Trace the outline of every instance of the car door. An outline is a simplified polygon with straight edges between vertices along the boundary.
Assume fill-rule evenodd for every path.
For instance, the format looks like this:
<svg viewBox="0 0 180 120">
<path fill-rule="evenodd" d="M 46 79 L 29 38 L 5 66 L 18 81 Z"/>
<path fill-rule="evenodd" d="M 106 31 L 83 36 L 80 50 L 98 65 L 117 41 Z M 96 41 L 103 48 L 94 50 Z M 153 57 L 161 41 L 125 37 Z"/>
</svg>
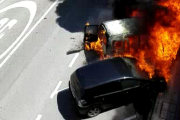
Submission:
<svg viewBox="0 0 180 120">
<path fill-rule="evenodd" d="M 107 55 L 107 48 L 108 44 L 107 46 L 108 42 L 107 35 L 105 27 L 101 24 L 99 27 L 98 33 L 98 37 L 102 42 L 102 47 L 104 55 Z"/>
<path fill-rule="evenodd" d="M 112 83 L 108 83 L 101 86 L 97 89 L 95 95 L 96 93 L 95 98 L 95 99 L 100 100 L 104 103 L 103 104 L 102 106 L 106 109 L 117 106 L 117 103 L 122 103 L 122 101 L 120 101 L 124 99 L 120 99 L 122 97 L 118 95 L 121 93 L 118 93 L 122 90 L 120 84 L 117 82 L 110 82 Z"/>
<path fill-rule="evenodd" d="M 87 42 L 85 41 L 90 42 L 94 42 L 98 40 L 98 25 L 86 25 L 84 29 L 84 42 Z"/>
<path fill-rule="evenodd" d="M 126 104 L 126 105 L 133 102 L 135 99 L 141 96 L 141 89 L 142 91 L 141 86 L 141 81 L 136 79 L 123 79 L 125 80 L 121 80 L 120 83 L 122 87 L 123 91 L 122 89 L 123 92 L 120 94 L 124 94 L 121 96 L 123 96 L 124 104 Z"/>
<path fill-rule="evenodd" d="M 120 83 L 118 81 L 114 83 L 116 84 L 113 86 L 115 86 L 119 89 L 117 89 L 113 91 L 109 94 L 109 100 L 112 104 L 113 102 L 114 107 L 116 107 L 123 106 L 125 102 L 124 96 L 124 92 Z M 115 89 L 115 87 L 113 88 Z"/>
</svg>

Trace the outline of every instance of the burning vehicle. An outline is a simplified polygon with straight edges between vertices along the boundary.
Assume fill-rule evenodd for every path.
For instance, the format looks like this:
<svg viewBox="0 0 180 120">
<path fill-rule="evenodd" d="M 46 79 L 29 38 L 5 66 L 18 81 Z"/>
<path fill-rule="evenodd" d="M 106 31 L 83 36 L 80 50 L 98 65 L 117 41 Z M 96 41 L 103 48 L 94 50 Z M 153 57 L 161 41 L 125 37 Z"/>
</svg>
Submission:
<svg viewBox="0 0 180 120">
<path fill-rule="evenodd" d="M 178 26 L 180 23 L 180 17 L 179 13 L 180 11 L 179 7 L 180 3 L 180 0 L 176 0 L 172 2 L 171 0 L 156 0 L 150 3 L 143 3 L 142 5 L 139 3 L 134 6 L 132 5 L 127 13 L 125 13 L 121 19 L 116 19 L 109 21 L 104 22 L 99 25 L 91 25 L 87 24 L 85 27 L 84 42 L 84 46 L 85 50 L 92 50 L 97 52 L 100 56 L 100 60 L 107 59 L 111 57 L 125 57 L 134 58 L 137 60 L 137 64 L 140 68 L 148 73 L 150 78 L 156 74 L 160 77 L 164 77 L 168 81 L 171 77 L 172 72 L 171 69 L 173 62 L 176 58 L 179 50 L 180 44 L 180 27 Z"/>
<path fill-rule="evenodd" d="M 145 100 L 149 100 L 156 96 L 158 93 L 163 92 L 166 88 L 166 82 L 164 78 L 157 78 L 155 77 L 150 80 L 147 73 L 143 71 L 136 65 L 136 59 L 119 57 L 117 58 L 108 59 L 96 62 L 90 64 L 77 69 L 72 74 L 70 78 L 69 84 L 69 88 L 71 93 L 72 99 L 80 115 L 85 115 L 88 117 L 92 117 L 96 116 L 102 112 L 102 111 L 111 109 L 130 104 L 130 103 L 134 103 L 135 109 L 137 105 L 138 106 L 147 106 L 141 109 L 136 109 L 139 111 L 144 112 L 140 114 L 147 114 L 151 108 L 151 103 L 146 103 L 142 104 Z"/>
<path fill-rule="evenodd" d="M 135 98 L 146 98 L 148 94 L 150 96 L 162 92 L 166 88 L 166 84 L 170 80 L 172 72 L 171 68 L 179 50 L 180 44 L 180 26 L 179 28 L 180 20 L 179 10 L 180 0 L 170 1 L 172 0 L 155 0 L 155 5 L 148 6 L 152 10 L 146 10 L 139 8 L 131 10 L 129 13 L 120 19 L 106 21 L 99 25 L 94 25 L 86 24 L 84 31 L 84 46 L 85 50 L 92 50 L 98 52 L 101 60 L 83 67 L 76 70 L 71 76 L 69 87 L 71 94 L 79 112 L 88 116 L 89 117 L 93 117 L 97 115 L 106 108 L 118 105 L 119 106 L 125 105 L 133 101 L 136 107 L 140 105 L 135 102 L 143 103 L 140 99 L 136 100 Z M 139 74 L 145 71 L 146 77 L 141 74 Z M 110 98 L 118 98 L 118 101 L 113 101 L 117 99 Z M 107 87 L 113 89 L 104 89 Z M 123 88 L 123 81 L 125 83 Z M 134 60 L 137 62 L 132 62 Z"/>
<path fill-rule="evenodd" d="M 134 9 L 125 17 L 116 20 L 106 21 L 99 25 L 94 25 L 86 24 L 84 31 L 84 46 L 85 50 L 92 50 L 98 52 L 101 61 L 85 66 L 76 70 L 71 76 L 69 87 L 71 94 L 79 112 L 93 118 L 106 108 L 114 106 L 120 106 L 129 104 L 125 102 L 133 102 L 136 107 L 141 105 L 135 103 L 144 103 L 139 99 L 137 100 L 133 98 L 146 98 L 146 95 L 152 95 L 162 92 L 171 78 L 176 79 L 171 76 L 172 72 L 172 68 L 171 68 L 179 50 L 180 44 L 180 26 L 179 28 L 180 20 L 179 10 L 180 0 L 170 1 L 172 0 L 156 0 L 155 3 L 158 7 L 152 7 L 152 10 L 148 11 L 140 9 Z M 145 79 L 140 73 L 142 72 L 148 73 Z M 123 82 L 126 83 L 127 87 L 123 87 Z M 110 98 L 118 98 L 118 101 L 113 101 L 117 99 Z M 137 62 L 132 63 L 132 59 Z M 105 89 L 107 87 L 113 89 Z M 129 80 L 133 80 L 130 83 Z M 132 95 L 131 92 L 135 92 Z"/>
<path fill-rule="evenodd" d="M 129 50 L 129 40 L 128 38 L 132 36 L 137 38 L 136 45 L 137 48 L 139 44 L 140 46 L 140 36 L 141 34 L 145 34 L 145 29 L 143 29 L 143 25 L 139 18 L 132 17 L 132 18 L 128 18 L 117 20 L 113 20 L 104 22 L 99 25 L 91 25 L 87 24 L 85 27 L 84 33 L 84 37 L 85 49 L 89 50 L 90 49 L 93 47 L 91 43 L 92 42 L 101 42 L 102 47 L 102 51 L 104 55 L 111 55 L 115 52 L 120 52 L 122 53 Z M 116 46 L 117 41 L 119 44 L 120 42 L 122 46 L 117 49 Z M 126 49 L 125 47 L 126 45 Z"/>
</svg>

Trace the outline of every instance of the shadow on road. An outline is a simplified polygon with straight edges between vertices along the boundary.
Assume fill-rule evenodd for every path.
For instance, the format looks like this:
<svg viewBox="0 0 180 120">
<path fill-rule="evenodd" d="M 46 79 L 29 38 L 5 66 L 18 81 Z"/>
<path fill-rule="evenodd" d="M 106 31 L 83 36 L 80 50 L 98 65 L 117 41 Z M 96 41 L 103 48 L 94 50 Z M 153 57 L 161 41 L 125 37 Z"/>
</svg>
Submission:
<svg viewBox="0 0 180 120">
<path fill-rule="evenodd" d="M 71 102 L 71 97 L 69 89 L 66 89 L 58 93 L 57 97 L 57 101 L 58 107 L 60 113 L 63 117 L 66 120 L 75 120 L 88 119 L 83 116 L 79 116 L 72 101 Z M 112 118 L 112 120 L 118 120 L 116 119 L 120 120 L 124 118 L 124 116 L 133 116 L 131 115 L 135 114 L 133 108 L 132 110 L 132 105 L 129 105 L 123 112 L 122 109 L 118 109 L 117 111 L 117 115 Z M 109 109 L 105 111 L 102 112 L 106 112 L 113 109 L 112 107 L 111 109 Z"/>
<path fill-rule="evenodd" d="M 66 89 L 58 93 L 57 98 L 58 107 L 59 111 L 65 120 L 80 120 L 79 116 L 78 116 L 76 111 L 75 108 L 75 107 L 72 102 L 71 99 L 70 93 L 69 89 Z"/>
<path fill-rule="evenodd" d="M 76 32 L 83 31 L 84 27 L 84 25 L 87 23 L 85 22 L 89 22 L 89 17 L 91 20 L 91 18 L 95 19 L 99 17 L 99 12 L 101 12 L 101 10 L 99 9 L 106 8 L 109 4 L 108 0 L 66 0 L 62 3 L 59 3 L 56 9 L 56 14 L 59 16 L 56 21 L 59 25 L 61 27 L 71 32 Z M 93 20 L 97 25 L 99 21 Z"/>
<path fill-rule="evenodd" d="M 99 61 L 100 60 L 100 56 L 99 55 L 96 51 L 92 51 L 84 50 L 84 54 L 86 59 L 86 61 L 88 64 L 94 62 Z"/>
<path fill-rule="evenodd" d="M 122 109 L 117 109 L 116 112 L 117 114 L 111 119 L 114 120 L 124 120 L 124 119 L 132 116 L 135 115 L 135 111 L 132 104 L 131 104 L 127 106 L 123 106 L 122 108 L 124 108 L 122 112 Z"/>
</svg>

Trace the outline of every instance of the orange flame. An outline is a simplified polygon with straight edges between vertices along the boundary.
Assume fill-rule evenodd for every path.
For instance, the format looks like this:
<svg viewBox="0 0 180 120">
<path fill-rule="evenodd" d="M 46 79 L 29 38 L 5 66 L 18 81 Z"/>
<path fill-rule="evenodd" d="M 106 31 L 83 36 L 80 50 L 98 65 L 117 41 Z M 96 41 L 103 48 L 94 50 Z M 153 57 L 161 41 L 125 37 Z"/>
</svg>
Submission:
<svg viewBox="0 0 180 120">
<path fill-rule="evenodd" d="M 139 43 L 138 42 L 136 36 L 130 37 L 129 38 L 129 43 L 124 43 L 124 52 L 121 52 L 120 48 L 121 50 L 122 43 L 120 42 L 115 43 L 115 46 L 114 57 L 124 57 L 122 56 L 136 58 L 137 60 L 137 64 L 141 69 L 146 71 L 152 79 L 153 75 L 157 75 L 160 77 L 164 77 L 167 81 L 170 79 L 171 75 L 171 66 L 174 59 L 176 59 L 176 56 L 180 46 L 180 13 L 180 0 L 164 0 L 166 1 L 161 1 L 157 3 L 159 5 L 165 8 L 167 8 L 167 11 L 159 11 L 157 10 L 155 14 L 155 21 L 153 25 L 147 26 L 150 31 L 148 35 L 146 36 L 141 35 L 140 38 L 140 42 L 139 46 L 135 44 Z M 97 42 L 90 43 L 90 47 L 86 46 L 87 51 L 88 50 L 92 50 L 92 49 L 96 51 L 100 54 L 101 58 L 101 59 L 105 59 L 109 58 L 104 58 L 102 47 L 102 41 L 99 37 L 97 41 Z M 135 16 L 139 16 L 140 14 L 136 11 L 135 10 L 132 14 L 133 18 Z"/>
<path fill-rule="evenodd" d="M 91 25 L 88 23 L 86 23 L 86 26 Z"/>
</svg>

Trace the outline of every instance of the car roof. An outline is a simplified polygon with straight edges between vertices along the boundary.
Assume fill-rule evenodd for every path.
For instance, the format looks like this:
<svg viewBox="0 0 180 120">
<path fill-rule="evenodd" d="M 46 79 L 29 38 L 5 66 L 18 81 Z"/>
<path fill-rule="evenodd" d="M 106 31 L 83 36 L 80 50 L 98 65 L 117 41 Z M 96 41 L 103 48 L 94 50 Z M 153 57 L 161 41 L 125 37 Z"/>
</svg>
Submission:
<svg viewBox="0 0 180 120">
<path fill-rule="evenodd" d="M 91 88 L 108 82 L 116 81 L 123 78 L 132 78 L 134 77 L 131 71 L 124 60 L 122 59 L 124 58 L 117 57 L 119 58 L 108 59 L 95 62 L 82 67 L 77 69 L 76 72 L 76 74 L 78 78 L 80 85 L 85 89 Z"/>
<path fill-rule="evenodd" d="M 134 77 L 134 78 L 146 80 L 149 80 L 149 76 L 147 72 L 144 70 L 140 69 L 140 68 L 137 64 L 137 60 L 134 58 L 123 57 L 122 59 L 124 60 L 130 69 Z"/>
<path fill-rule="evenodd" d="M 142 25 L 142 22 L 137 17 L 133 17 L 131 18 L 127 18 L 116 20 L 112 20 L 103 22 L 102 25 L 106 28 L 106 32 L 107 32 L 109 36 L 114 37 L 118 37 L 118 36 L 120 37 L 126 35 L 130 35 L 139 34 L 142 30 L 141 31 L 142 27 L 141 29 Z"/>
</svg>

